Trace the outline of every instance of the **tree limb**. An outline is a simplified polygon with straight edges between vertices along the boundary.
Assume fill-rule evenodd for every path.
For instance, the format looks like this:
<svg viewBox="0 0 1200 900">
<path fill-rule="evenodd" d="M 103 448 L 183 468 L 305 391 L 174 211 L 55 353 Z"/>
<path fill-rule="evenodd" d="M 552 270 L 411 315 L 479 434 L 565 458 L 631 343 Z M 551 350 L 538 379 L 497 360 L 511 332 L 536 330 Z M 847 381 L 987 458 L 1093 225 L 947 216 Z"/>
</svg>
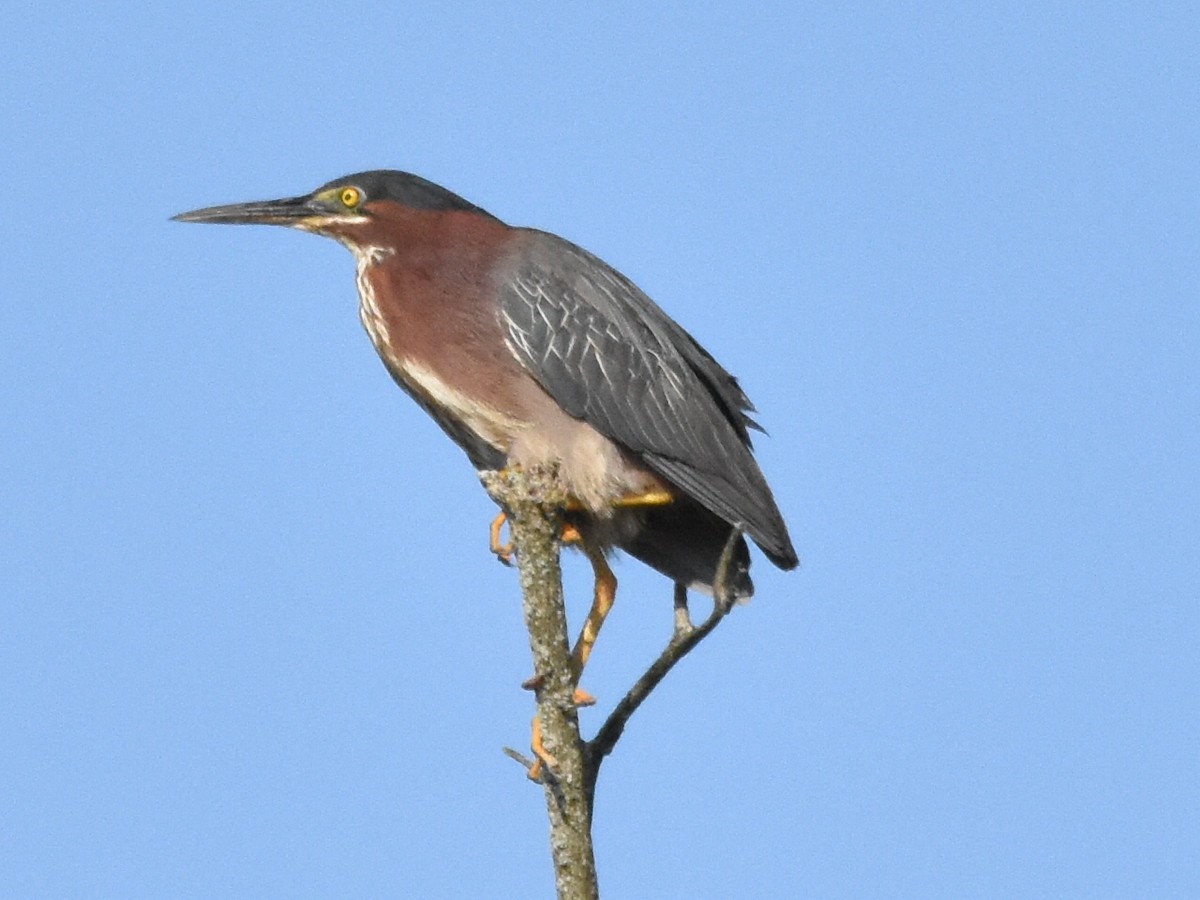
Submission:
<svg viewBox="0 0 1200 900">
<path fill-rule="evenodd" d="M 551 846 L 559 900 L 593 900 L 599 896 L 591 833 L 595 788 L 600 766 L 620 738 L 629 719 L 674 666 L 717 627 L 731 609 L 735 598 L 729 586 L 730 569 L 743 528 L 734 526 L 722 552 L 713 584 L 713 610 L 701 626 L 693 626 L 688 610 L 686 585 L 675 585 L 675 630 L 665 649 L 614 708 L 594 738 L 585 744 L 580 734 L 575 695 L 578 677 L 571 660 L 559 557 L 563 507 L 567 500 L 557 483 L 552 468 L 482 472 L 483 485 L 506 513 L 520 574 L 524 612 L 536 674 L 527 684 L 535 690 L 538 723 L 550 764 L 543 758 L 540 769 L 551 829 Z M 505 753 L 531 771 L 536 762 L 507 747 Z"/>
<path fill-rule="evenodd" d="M 744 532 L 739 525 L 732 530 L 721 555 L 713 585 L 714 593 L 713 609 L 707 619 L 698 627 L 692 625 L 687 607 L 687 590 L 684 584 L 675 585 L 675 627 L 673 636 L 663 651 L 612 711 L 594 738 L 587 743 L 585 750 L 588 801 L 590 806 L 594 800 L 595 785 L 603 759 L 612 751 L 623 732 L 628 720 L 675 665 L 716 628 L 732 608 L 734 601 L 729 585 L 729 573 L 737 543 Z"/>
<path fill-rule="evenodd" d="M 561 512 L 566 500 L 550 469 L 506 470 L 481 475 L 485 487 L 507 514 L 520 574 L 524 612 L 536 674 L 531 680 L 537 701 L 537 716 L 546 750 L 555 762 L 541 767 L 551 831 L 551 847 L 559 900 L 593 900 L 599 896 L 591 833 L 591 813 L 594 782 L 589 782 L 574 696 L 577 676 L 571 662 L 560 565 Z"/>
</svg>

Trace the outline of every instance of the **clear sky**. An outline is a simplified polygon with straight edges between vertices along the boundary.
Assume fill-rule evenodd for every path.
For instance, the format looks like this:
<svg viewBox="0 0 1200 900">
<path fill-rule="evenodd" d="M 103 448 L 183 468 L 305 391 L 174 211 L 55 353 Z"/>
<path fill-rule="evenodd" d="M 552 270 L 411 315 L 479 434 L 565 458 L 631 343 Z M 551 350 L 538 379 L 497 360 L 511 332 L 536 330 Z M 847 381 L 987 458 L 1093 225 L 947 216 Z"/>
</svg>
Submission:
<svg viewBox="0 0 1200 900">
<path fill-rule="evenodd" d="M 770 434 L 757 445 L 804 562 L 791 574 L 756 559 L 758 594 L 676 670 L 634 720 L 601 777 L 595 836 L 605 898 L 1200 897 L 1200 310 L 1200 16 L 1194 3 L 884 4 L 552 4 L 152 5 L 12 4 L 0 29 L 0 167 L 6 186 L 0 246 L 0 897 L 542 897 L 552 892 L 542 794 L 500 750 L 528 742 L 530 666 L 515 577 L 485 550 L 492 507 L 463 456 L 388 379 L 357 322 L 352 258 L 335 243 L 278 229 L 200 227 L 167 221 L 194 206 L 297 194 L 361 168 L 407 168 L 448 186 L 508 221 L 556 231 L 599 254 L 637 281 L 741 378 Z M 670 634 L 670 585 L 632 560 L 617 562 L 622 591 L 584 685 L 610 706 Z M 587 565 L 569 559 L 567 584 L 576 621 L 588 602 Z"/>
</svg>

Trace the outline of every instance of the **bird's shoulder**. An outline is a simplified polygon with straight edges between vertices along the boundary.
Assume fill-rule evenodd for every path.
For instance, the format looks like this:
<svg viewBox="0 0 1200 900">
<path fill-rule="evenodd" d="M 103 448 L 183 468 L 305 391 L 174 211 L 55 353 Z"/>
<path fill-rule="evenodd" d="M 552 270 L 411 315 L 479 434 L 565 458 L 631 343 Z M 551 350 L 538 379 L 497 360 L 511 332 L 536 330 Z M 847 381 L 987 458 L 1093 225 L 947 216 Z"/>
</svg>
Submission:
<svg viewBox="0 0 1200 900">
<path fill-rule="evenodd" d="M 500 269 L 504 313 L 524 355 L 573 355 L 580 361 L 593 354 L 625 367 L 624 378 L 608 385 L 623 392 L 631 387 L 658 386 L 672 403 L 715 404 L 743 442 L 749 444 L 748 428 L 760 428 L 749 415 L 755 409 L 735 378 L 700 343 L 620 270 L 578 245 L 550 232 L 516 227 L 505 262 Z M 576 377 L 587 374 L 576 369 Z"/>
<path fill-rule="evenodd" d="M 504 263 L 497 270 L 500 311 L 511 352 L 547 393 L 567 412 L 627 449 L 693 499 L 729 523 L 741 523 L 779 565 L 795 565 L 795 554 L 771 493 L 752 455 L 748 429 L 758 427 L 748 415 L 754 408 L 732 375 L 703 347 L 626 276 L 596 256 L 559 236 L 527 229 L 516 234 Z"/>
</svg>

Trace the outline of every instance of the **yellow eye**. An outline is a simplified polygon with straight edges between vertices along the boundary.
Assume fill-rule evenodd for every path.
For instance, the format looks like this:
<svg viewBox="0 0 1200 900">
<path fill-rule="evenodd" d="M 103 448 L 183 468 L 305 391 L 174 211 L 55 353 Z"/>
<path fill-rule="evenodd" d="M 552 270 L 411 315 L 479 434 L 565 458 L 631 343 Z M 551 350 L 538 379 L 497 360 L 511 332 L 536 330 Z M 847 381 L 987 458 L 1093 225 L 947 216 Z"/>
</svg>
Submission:
<svg viewBox="0 0 1200 900">
<path fill-rule="evenodd" d="M 340 196 L 340 200 L 343 205 L 348 208 L 354 208 L 358 206 L 362 199 L 362 194 L 360 190 L 354 187 L 347 187 L 342 189 Z"/>
</svg>

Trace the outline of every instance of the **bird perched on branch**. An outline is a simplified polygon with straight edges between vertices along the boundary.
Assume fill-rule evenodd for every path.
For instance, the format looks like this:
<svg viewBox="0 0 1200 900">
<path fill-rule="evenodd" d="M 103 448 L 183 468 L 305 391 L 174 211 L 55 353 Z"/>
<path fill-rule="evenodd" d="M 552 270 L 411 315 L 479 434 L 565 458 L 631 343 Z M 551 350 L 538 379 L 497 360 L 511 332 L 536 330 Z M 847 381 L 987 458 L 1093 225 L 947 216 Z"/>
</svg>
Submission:
<svg viewBox="0 0 1200 900">
<path fill-rule="evenodd" d="M 302 197 L 203 208 L 174 217 L 187 222 L 282 225 L 334 238 L 355 254 L 361 319 L 388 372 L 466 453 L 477 470 L 555 464 L 566 496 L 564 540 L 582 548 L 593 565 L 596 585 L 593 607 L 572 655 L 578 677 L 615 596 L 616 582 L 604 556 L 619 547 L 681 585 L 711 593 L 721 554 L 734 526 L 742 528 L 776 566 L 791 570 L 798 560 L 780 512 L 751 450 L 752 405 L 734 378 L 698 343 L 625 276 L 587 251 L 551 233 L 508 225 L 463 198 L 416 175 L 395 171 L 370 171 L 337 179 Z M 738 599 L 752 594 L 747 545 L 739 538 L 726 588 Z M 509 551 L 499 543 L 503 514 L 492 524 L 492 548 L 504 558 Z"/>
</svg>

